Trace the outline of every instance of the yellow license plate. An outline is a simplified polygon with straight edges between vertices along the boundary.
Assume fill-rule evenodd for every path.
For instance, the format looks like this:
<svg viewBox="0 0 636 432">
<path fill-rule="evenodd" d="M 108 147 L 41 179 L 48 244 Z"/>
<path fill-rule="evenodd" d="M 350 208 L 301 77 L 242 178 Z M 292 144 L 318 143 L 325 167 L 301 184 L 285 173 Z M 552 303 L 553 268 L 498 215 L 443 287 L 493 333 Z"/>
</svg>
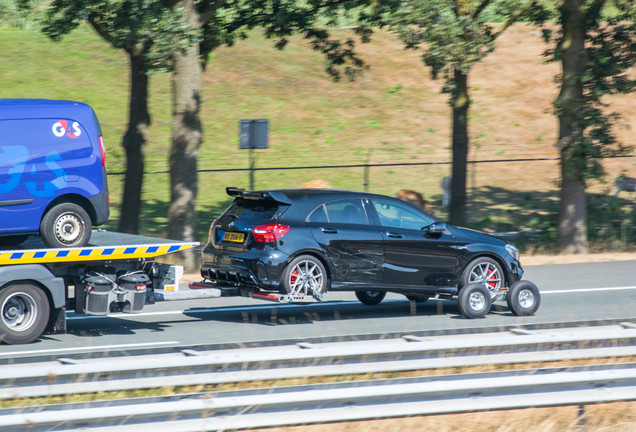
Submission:
<svg viewBox="0 0 636 432">
<path fill-rule="evenodd" d="M 244 240 L 244 233 L 230 232 L 226 232 L 224 236 L 224 241 L 237 242 L 243 242 Z"/>
</svg>

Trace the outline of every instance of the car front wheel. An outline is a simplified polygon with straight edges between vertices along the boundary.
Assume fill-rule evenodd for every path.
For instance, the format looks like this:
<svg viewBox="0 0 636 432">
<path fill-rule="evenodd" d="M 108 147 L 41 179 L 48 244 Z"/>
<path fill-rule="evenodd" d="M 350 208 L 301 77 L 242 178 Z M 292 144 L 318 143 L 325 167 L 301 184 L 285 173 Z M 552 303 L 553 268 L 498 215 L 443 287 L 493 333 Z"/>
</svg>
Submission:
<svg viewBox="0 0 636 432">
<path fill-rule="evenodd" d="M 467 286 L 474 283 L 480 283 L 486 285 L 489 290 L 499 290 L 504 282 L 502 267 L 493 259 L 486 257 L 479 257 L 470 262 L 463 271 L 461 279 L 461 283 L 463 287 Z"/>
<path fill-rule="evenodd" d="M 386 292 L 382 291 L 370 290 L 363 291 L 356 291 L 355 294 L 358 300 L 365 305 L 369 305 L 370 306 L 379 304 L 386 296 Z"/>
<path fill-rule="evenodd" d="M 421 294 L 407 294 L 406 297 L 409 301 L 413 301 L 422 303 L 426 301 L 430 298 L 430 296 Z"/>
</svg>

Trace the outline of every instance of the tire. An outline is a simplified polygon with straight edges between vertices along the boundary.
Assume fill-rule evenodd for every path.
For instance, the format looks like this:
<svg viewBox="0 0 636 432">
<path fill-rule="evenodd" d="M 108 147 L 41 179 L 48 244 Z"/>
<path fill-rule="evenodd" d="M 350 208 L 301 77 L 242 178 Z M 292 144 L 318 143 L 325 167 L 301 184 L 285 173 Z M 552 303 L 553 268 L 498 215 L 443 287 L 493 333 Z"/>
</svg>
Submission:
<svg viewBox="0 0 636 432">
<path fill-rule="evenodd" d="M 87 212 L 79 205 L 72 203 L 62 203 L 51 208 L 44 216 L 41 222 L 40 229 L 40 234 L 44 242 L 47 246 L 52 248 L 73 247 L 81 247 L 87 244 L 91 236 L 92 222 Z"/>
<path fill-rule="evenodd" d="M 491 290 L 497 290 L 503 286 L 505 281 L 503 272 L 501 266 L 493 259 L 486 257 L 479 257 L 470 262 L 463 271 L 461 279 L 461 287 L 465 287 L 474 283 L 480 283 L 486 285 Z"/>
<path fill-rule="evenodd" d="M 490 310 L 492 303 L 489 291 L 485 284 L 479 283 L 473 283 L 462 288 L 459 293 L 458 302 L 461 314 L 466 318 L 483 318 Z"/>
<path fill-rule="evenodd" d="M 27 235 L 10 235 L 8 236 L 1 236 L 0 239 L 0 245 L 11 246 L 16 246 L 24 242 L 29 236 Z"/>
<path fill-rule="evenodd" d="M 512 284 L 506 299 L 508 306 L 512 313 L 518 316 L 526 316 L 533 315 L 538 310 L 541 300 L 540 293 L 536 285 L 531 282 L 521 280 Z"/>
<path fill-rule="evenodd" d="M 283 272 L 282 281 L 282 286 L 286 293 L 293 295 L 313 295 L 316 297 L 320 297 L 327 291 L 328 279 L 327 273 L 325 268 L 321 261 L 315 257 L 310 255 L 300 255 L 292 260 L 288 265 Z"/>
<path fill-rule="evenodd" d="M 29 343 L 40 337 L 44 331 L 48 323 L 50 315 L 49 302 L 45 293 L 39 287 L 29 284 L 14 284 L 0 290 L 0 339 L 6 344 L 24 344 Z"/>
<path fill-rule="evenodd" d="M 386 296 L 386 292 L 382 291 L 370 290 L 366 290 L 364 291 L 355 291 L 355 294 L 358 300 L 365 305 L 371 306 L 379 304 Z"/>
<path fill-rule="evenodd" d="M 409 301 L 413 301 L 417 302 L 422 303 L 426 301 L 431 297 L 427 295 L 413 294 L 409 294 L 405 296 Z"/>
</svg>

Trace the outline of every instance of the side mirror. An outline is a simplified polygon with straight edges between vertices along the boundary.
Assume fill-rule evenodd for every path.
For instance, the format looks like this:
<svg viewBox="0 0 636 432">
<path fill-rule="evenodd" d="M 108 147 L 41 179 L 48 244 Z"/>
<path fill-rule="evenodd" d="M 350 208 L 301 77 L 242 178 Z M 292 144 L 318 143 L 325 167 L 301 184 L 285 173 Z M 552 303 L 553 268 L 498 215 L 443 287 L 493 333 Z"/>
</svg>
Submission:
<svg viewBox="0 0 636 432">
<path fill-rule="evenodd" d="M 446 224 L 442 222 L 435 222 L 428 227 L 428 233 L 432 235 L 439 235 L 443 234 L 446 230 Z"/>
</svg>

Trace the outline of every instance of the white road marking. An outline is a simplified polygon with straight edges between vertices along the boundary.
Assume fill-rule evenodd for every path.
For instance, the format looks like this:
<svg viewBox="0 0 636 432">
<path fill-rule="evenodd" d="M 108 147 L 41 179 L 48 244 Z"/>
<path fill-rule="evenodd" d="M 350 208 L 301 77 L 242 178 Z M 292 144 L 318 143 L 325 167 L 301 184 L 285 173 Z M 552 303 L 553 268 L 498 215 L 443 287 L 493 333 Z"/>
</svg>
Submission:
<svg viewBox="0 0 636 432">
<path fill-rule="evenodd" d="M 57 353 L 73 351 L 80 351 L 85 349 L 90 351 L 105 350 L 103 351 L 125 348 L 137 348 L 162 345 L 175 345 L 180 343 L 177 341 L 166 341 L 164 342 L 144 343 L 109 345 L 97 346 L 75 347 L 71 348 L 49 349 L 26 351 L 17 351 L 0 353 L 0 356 L 22 355 L 29 354 L 36 354 Z"/>
<path fill-rule="evenodd" d="M 540 294 L 557 294 L 565 293 L 588 292 L 597 292 L 608 291 L 631 290 L 636 290 L 636 286 L 628 286 L 626 287 L 615 287 L 593 288 L 586 288 L 563 290 L 540 290 Z"/>
</svg>

